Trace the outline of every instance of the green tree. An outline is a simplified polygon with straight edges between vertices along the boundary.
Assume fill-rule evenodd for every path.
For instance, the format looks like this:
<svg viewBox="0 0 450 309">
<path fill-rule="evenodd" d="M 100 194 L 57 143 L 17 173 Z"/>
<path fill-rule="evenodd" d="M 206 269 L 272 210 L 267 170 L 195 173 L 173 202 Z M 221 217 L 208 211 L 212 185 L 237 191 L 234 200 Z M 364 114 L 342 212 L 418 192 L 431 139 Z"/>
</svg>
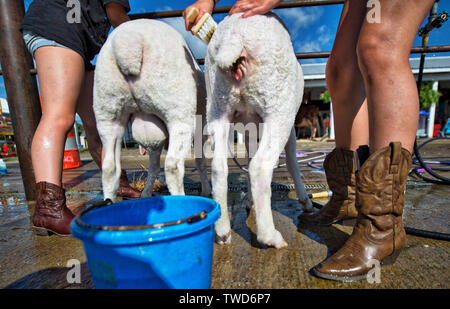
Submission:
<svg viewBox="0 0 450 309">
<path fill-rule="evenodd" d="M 80 123 L 76 123 L 77 129 L 79 134 L 82 134 L 80 133 L 84 132 L 84 128 L 82 124 Z"/>
<path fill-rule="evenodd" d="M 420 108 L 424 110 L 424 109 L 428 109 L 433 103 L 438 103 L 439 99 L 442 95 L 442 93 L 433 89 L 433 83 L 435 82 L 427 82 L 429 83 L 424 83 L 421 85 L 420 96 Z"/>
<path fill-rule="evenodd" d="M 325 102 L 323 103 L 330 103 L 331 101 L 331 99 L 330 94 L 328 90 L 325 91 L 325 92 L 320 95 L 320 99 L 323 101 Z"/>
</svg>

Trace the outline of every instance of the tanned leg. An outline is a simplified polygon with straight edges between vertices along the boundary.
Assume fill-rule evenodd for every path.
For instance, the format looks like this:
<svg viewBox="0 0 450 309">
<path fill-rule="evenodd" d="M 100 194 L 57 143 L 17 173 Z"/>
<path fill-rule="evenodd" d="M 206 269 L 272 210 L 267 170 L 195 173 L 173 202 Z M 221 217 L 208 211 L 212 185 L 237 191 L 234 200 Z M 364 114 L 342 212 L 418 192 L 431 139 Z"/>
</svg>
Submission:
<svg viewBox="0 0 450 309">
<path fill-rule="evenodd" d="M 363 79 L 358 64 L 356 50 L 360 29 L 366 14 L 366 1 L 356 0 L 349 0 L 345 2 L 331 55 L 326 68 L 326 75 L 327 85 L 331 96 L 333 107 L 336 147 L 351 150 L 356 150 L 360 145 L 364 145 L 368 143 L 369 135 L 369 129 L 367 109 Z"/>
<path fill-rule="evenodd" d="M 46 46 L 36 50 L 35 57 L 39 81 L 41 97 L 43 105 L 43 114 L 37 129 L 33 138 L 31 155 L 36 178 L 36 182 L 45 181 L 60 186 L 61 184 L 64 147 L 67 133 L 72 127 L 74 122 L 74 118 L 78 97 L 84 76 L 84 63 L 82 58 L 78 53 L 66 48 L 50 46 Z"/>
<path fill-rule="evenodd" d="M 435 0 L 400 0 L 396 1 L 380 0 L 380 11 L 381 23 L 371 23 L 366 19 L 362 26 L 357 49 L 359 64 L 363 77 L 368 101 L 370 132 L 370 152 L 373 153 L 379 149 L 388 146 L 391 141 L 400 141 L 403 147 L 411 152 L 413 148 L 418 122 L 419 103 L 416 83 L 410 67 L 409 60 L 410 50 L 418 30 L 433 4 Z"/>
</svg>

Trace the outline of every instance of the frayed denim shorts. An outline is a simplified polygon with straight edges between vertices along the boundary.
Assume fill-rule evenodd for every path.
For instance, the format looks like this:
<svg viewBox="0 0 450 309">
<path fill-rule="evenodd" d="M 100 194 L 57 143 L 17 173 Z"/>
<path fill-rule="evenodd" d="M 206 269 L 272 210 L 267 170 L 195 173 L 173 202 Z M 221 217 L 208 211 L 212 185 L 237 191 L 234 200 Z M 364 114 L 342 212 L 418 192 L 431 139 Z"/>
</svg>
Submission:
<svg viewBox="0 0 450 309">
<path fill-rule="evenodd" d="M 54 46 L 66 48 L 70 49 L 69 48 L 52 40 L 50 40 L 33 33 L 34 32 L 27 31 L 23 31 L 23 38 L 25 42 L 27 48 L 33 57 L 34 59 L 34 54 L 37 49 L 41 47 L 48 46 Z"/>
</svg>

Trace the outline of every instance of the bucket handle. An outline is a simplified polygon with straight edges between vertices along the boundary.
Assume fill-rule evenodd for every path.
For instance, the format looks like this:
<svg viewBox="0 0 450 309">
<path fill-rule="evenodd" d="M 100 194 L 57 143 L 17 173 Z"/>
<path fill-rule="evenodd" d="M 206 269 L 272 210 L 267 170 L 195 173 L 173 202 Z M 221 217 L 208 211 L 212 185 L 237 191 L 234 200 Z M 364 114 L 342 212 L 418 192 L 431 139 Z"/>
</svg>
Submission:
<svg viewBox="0 0 450 309">
<path fill-rule="evenodd" d="M 152 224 L 150 225 L 128 226 L 105 226 L 93 225 L 85 223 L 80 219 L 81 215 L 89 211 L 107 206 L 113 203 L 108 199 L 107 200 L 89 208 L 78 215 L 75 220 L 76 220 L 77 224 L 83 227 L 87 228 L 103 230 L 110 231 L 116 231 L 135 230 L 142 229 L 159 228 L 181 224 L 185 222 L 191 224 L 199 221 L 207 217 L 207 213 L 206 209 L 201 212 L 191 216 L 181 219 L 169 222 Z"/>
</svg>

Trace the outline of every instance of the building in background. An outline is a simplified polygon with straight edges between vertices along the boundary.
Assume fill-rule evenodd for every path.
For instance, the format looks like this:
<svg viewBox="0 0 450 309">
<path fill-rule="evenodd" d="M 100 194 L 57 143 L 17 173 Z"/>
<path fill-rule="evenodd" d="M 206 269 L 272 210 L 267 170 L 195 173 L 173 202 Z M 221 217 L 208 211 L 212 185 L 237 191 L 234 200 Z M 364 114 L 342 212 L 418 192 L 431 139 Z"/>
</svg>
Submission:
<svg viewBox="0 0 450 309">
<path fill-rule="evenodd" d="M 440 56 L 436 57 L 426 57 L 423 75 L 423 83 L 433 82 L 435 89 L 443 94 L 436 105 L 422 111 L 418 131 L 418 136 L 423 137 L 432 137 L 435 123 L 439 125 L 443 128 L 445 123 L 447 123 L 450 117 L 449 99 L 450 87 L 450 56 Z M 305 81 L 305 94 L 303 100 L 303 104 L 310 104 L 318 106 L 320 110 L 319 114 L 321 118 L 331 114 L 330 112 L 331 104 L 323 102 L 320 97 L 327 89 L 325 77 L 325 73 L 326 63 L 319 63 L 315 64 L 302 64 Z M 420 58 L 410 58 L 410 62 L 411 68 L 417 80 L 419 70 Z M 334 131 L 331 127 L 329 131 Z M 331 125 L 334 121 L 330 121 Z"/>
</svg>

